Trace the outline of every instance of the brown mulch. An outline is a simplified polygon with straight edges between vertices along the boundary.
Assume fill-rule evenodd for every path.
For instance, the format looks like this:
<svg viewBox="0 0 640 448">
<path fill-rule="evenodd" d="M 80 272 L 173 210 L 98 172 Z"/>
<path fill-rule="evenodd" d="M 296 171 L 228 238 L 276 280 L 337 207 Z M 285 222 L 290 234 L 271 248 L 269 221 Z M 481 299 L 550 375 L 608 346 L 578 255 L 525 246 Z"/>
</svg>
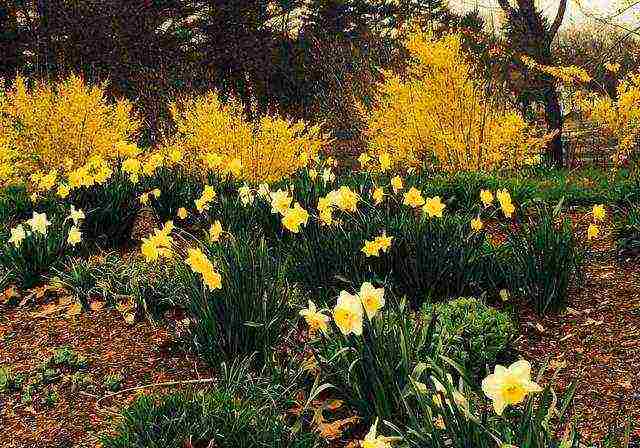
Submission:
<svg viewBox="0 0 640 448">
<path fill-rule="evenodd" d="M 629 418 L 633 440 L 640 439 L 640 366 L 640 260 L 620 260 L 615 253 L 614 244 L 609 235 L 605 235 L 595 242 L 586 260 L 584 283 L 573 288 L 567 310 L 560 314 L 540 318 L 531 312 L 524 311 L 520 317 L 521 335 L 518 342 L 520 352 L 538 368 L 545 360 L 549 360 L 550 371 L 544 377 L 551 378 L 551 372 L 557 375 L 558 388 L 563 389 L 572 382 L 577 382 L 578 386 L 574 404 L 578 418 L 577 427 L 585 443 L 600 443 L 606 435 L 613 433 L 620 434 Z"/>
<path fill-rule="evenodd" d="M 69 315 L 63 311 L 53 313 L 52 304 L 45 304 L 17 307 L 0 306 L 0 366 L 10 366 L 13 372 L 25 374 L 28 380 L 37 378 L 38 366 L 48 359 L 56 347 L 67 346 L 88 359 L 88 367 L 82 371 L 90 375 L 90 383 L 82 388 L 74 387 L 69 379 L 74 369 L 60 368 L 61 376 L 51 384 L 37 386 L 31 403 L 22 403 L 20 393 L 5 393 L 0 395 L 0 445 L 4 448 L 28 448 L 97 447 L 97 433 L 110 428 L 119 409 L 137 395 L 133 392 L 104 400 L 96 407 L 98 399 L 111 393 L 102 382 L 108 374 L 121 374 L 123 381 L 122 388 L 173 381 L 207 378 L 212 375 L 194 357 L 173 348 L 168 330 L 160 326 L 155 327 L 146 322 L 127 324 L 119 311 L 106 307 L 77 315 Z M 53 390 L 59 397 L 54 404 L 46 404 L 44 398 Z"/>
</svg>

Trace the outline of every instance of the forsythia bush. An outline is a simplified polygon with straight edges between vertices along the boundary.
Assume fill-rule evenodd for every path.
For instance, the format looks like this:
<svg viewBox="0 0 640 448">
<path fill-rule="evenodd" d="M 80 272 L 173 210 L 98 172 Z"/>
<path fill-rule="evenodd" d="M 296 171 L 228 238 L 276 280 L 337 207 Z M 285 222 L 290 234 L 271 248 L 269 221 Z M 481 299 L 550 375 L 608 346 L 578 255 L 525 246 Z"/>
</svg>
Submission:
<svg viewBox="0 0 640 448">
<path fill-rule="evenodd" d="M 50 188 L 56 182 L 56 178 L 85 166 L 91 160 L 94 166 L 98 160 L 110 160 L 118 153 L 117 149 L 139 128 L 140 123 L 132 117 L 132 105 L 124 99 L 112 104 L 107 101 L 103 87 L 86 85 L 81 77 L 72 76 L 57 84 L 38 83 L 30 89 L 23 78 L 18 77 L 12 89 L 5 93 L 0 93 L 0 186 L 18 181 L 24 181 L 35 174 L 35 180 L 46 176 L 45 183 Z"/>
<path fill-rule="evenodd" d="M 417 166 L 426 161 L 433 161 L 439 168 L 449 171 L 493 169 L 516 166 L 526 161 L 545 144 L 545 138 L 538 138 L 534 132 L 517 112 L 509 110 L 493 101 L 488 86 L 474 78 L 472 66 L 463 50 L 460 36 L 453 34 L 436 40 L 428 34 L 417 32 L 408 39 L 406 46 L 413 60 L 404 75 L 387 72 L 374 106 L 370 112 L 366 113 L 368 126 L 367 132 L 371 150 L 380 157 L 390 157 L 393 164 Z"/>
<path fill-rule="evenodd" d="M 193 98 L 171 105 L 171 111 L 178 129 L 178 138 L 171 145 L 183 151 L 182 162 L 188 170 L 200 173 L 210 170 L 233 176 L 251 183 L 272 182 L 289 176 L 307 164 L 327 142 L 320 132 L 319 126 L 308 127 L 303 121 L 294 122 L 275 116 L 264 116 L 253 122 L 248 120 L 241 103 L 234 99 L 223 103 L 217 93 L 211 92 L 203 96 Z"/>
<path fill-rule="evenodd" d="M 623 160 L 629 151 L 637 144 L 640 137 L 640 72 L 622 81 L 618 88 L 618 97 L 616 102 L 607 96 L 593 96 L 580 102 L 581 109 L 590 120 L 602 127 L 605 132 L 618 140 L 619 153 Z"/>
</svg>

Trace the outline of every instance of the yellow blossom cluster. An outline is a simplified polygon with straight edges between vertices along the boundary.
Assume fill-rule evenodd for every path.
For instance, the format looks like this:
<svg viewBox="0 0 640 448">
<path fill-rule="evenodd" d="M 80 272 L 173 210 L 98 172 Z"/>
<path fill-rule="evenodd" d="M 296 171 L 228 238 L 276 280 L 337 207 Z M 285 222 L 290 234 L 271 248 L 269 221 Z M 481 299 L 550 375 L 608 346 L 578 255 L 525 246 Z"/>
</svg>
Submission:
<svg viewBox="0 0 640 448">
<path fill-rule="evenodd" d="M 607 96 L 597 96 L 593 95 L 583 98 L 579 103 L 580 110 L 584 113 L 589 120 L 601 127 L 604 132 L 617 140 L 620 152 L 617 156 L 617 163 L 625 160 L 629 151 L 637 145 L 640 138 L 640 72 L 622 81 L 618 87 L 616 101 Z"/>
<path fill-rule="evenodd" d="M 551 66 L 540 64 L 532 58 L 525 55 L 521 55 L 520 58 L 524 65 L 531 69 L 534 69 L 547 74 L 558 80 L 567 84 L 584 83 L 589 83 L 592 79 L 590 75 L 582 68 L 574 65 L 568 66 Z"/>
<path fill-rule="evenodd" d="M 416 167 L 432 162 L 440 168 L 452 172 L 465 170 L 487 170 L 519 166 L 533 154 L 538 153 L 549 137 L 530 127 L 518 112 L 496 102 L 484 84 L 474 76 L 473 66 L 463 48 L 461 36 L 453 34 L 437 39 L 426 33 L 414 32 L 405 44 L 413 60 L 403 76 L 387 71 L 372 110 L 363 112 L 367 123 L 366 132 L 371 153 L 377 158 L 380 171 L 387 171 L 391 166 Z"/>
<path fill-rule="evenodd" d="M 202 96 L 196 97 L 171 105 L 170 109 L 178 131 L 178 137 L 168 145 L 168 152 L 180 147 L 181 154 L 180 161 L 189 171 L 204 174 L 209 170 L 241 179 L 254 184 L 277 181 L 289 176 L 309 163 L 327 142 L 321 133 L 319 126 L 309 126 L 303 121 L 294 122 L 280 117 L 268 115 L 252 121 L 247 118 L 242 103 L 232 98 L 224 103 L 214 91 Z"/>
<path fill-rule="evenodd" d="M 367 257 L 375 256 L 379 256 L 381 251 L 386 253 L 391 246 L 393 237 L 387 236 L 384 231 L 383 234 L 377 237 L 371 241 L 365 241 L 364 246 L 361 250 Z"/>
<path fill-rule="evenodd" d="M 30 88 L 24 78 L 18 77 L 10 90 L 0 97 L 0 186 L 10 183 L 27 181 L 33 173 L 44 182 L 35 182 L 35 187 L 41 189 L 47 186 L 53 186 L 52 177 L 71 177 L 79 184 L 88 183 L 87 166 L 90 160 L 112 161 L 118 153 L 116 147 L 125 143 L 137 130 L 140 124 L 132 115 L 132 105 L 123 99 L 113 104 L 107 100 L 103 86 L 88 86 L 79 76 L 72 76 L 56 84 L 38 83 Z M 96 183 L 106 176 L 106 170 L 102 170 Z"/>
</svg>

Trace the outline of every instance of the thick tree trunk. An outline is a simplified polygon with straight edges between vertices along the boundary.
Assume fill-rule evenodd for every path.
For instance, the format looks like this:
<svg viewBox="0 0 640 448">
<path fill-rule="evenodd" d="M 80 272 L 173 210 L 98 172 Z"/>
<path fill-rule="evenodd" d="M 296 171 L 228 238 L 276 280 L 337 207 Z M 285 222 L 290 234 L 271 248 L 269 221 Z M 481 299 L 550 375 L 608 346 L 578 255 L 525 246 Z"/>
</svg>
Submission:
<svg viewBox="0 0 640 448">
<path fill-rule="evenodd" d="M 550 141 L 547 148 L 547 153 L 550 160 L 558 167 L 563 167 L 564 154 L 562 140 L 563 118 L 558 94 L 554 84 L 551 84 L 546 87 L 544 95 L 545 105 L 545 119 L 548 132 L 555 132 L 554 136 Z"/>
</svg>

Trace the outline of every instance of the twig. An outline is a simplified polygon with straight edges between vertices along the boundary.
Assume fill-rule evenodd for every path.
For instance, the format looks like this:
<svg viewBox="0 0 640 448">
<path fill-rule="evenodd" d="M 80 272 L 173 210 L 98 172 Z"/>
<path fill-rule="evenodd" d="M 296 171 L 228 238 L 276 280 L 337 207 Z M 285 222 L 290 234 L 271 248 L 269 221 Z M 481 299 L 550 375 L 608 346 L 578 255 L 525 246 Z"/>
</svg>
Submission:
<svg viewBox="0 0 640 448">
<path fill-rule="evenodd" d="M 121 390 L 117 392 L 109 394 L 103 397 L 98 399 L 95 404 L 96 408 L 98 408 L 100 402 L 118 395 L 137 390 L 159 387 L 178 385 L 189 384 L 195 384 L 210 383 L 215 381 L 215 378 L 208 378 L 204 379 L 188 380 L 181 381 L 177 381 L 158 383 L 150 384 L 139 386 L 129 388 Z"/>
</svg>

